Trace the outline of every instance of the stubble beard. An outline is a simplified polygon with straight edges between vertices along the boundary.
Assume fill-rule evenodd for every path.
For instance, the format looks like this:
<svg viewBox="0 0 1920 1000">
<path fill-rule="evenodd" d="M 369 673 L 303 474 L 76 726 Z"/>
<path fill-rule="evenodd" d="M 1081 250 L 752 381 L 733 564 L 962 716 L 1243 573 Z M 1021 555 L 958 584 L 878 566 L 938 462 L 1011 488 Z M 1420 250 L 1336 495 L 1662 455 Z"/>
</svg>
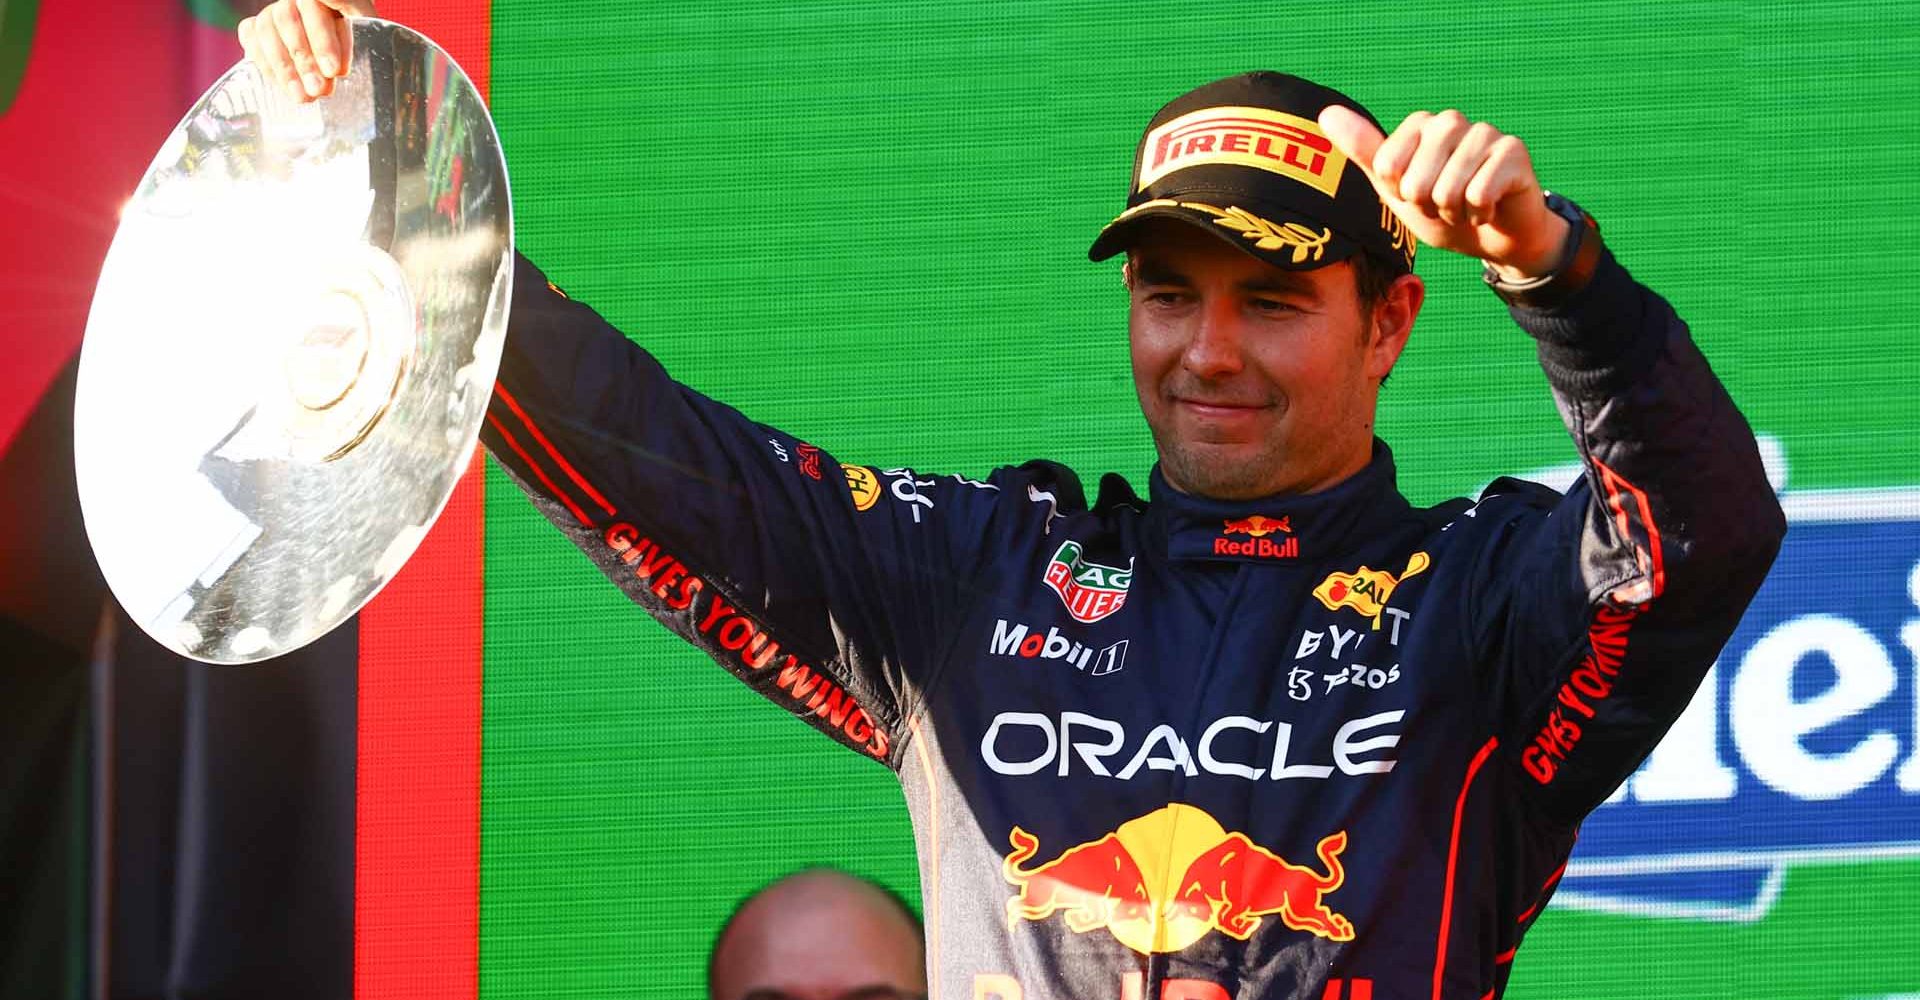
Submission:
<svg viewBox="0 0 1920 1000">
<path fill-rule="evenodd" d="M 1237 454 L 1229 454 L 1226 446 L 1201 442 L 1176 440 L 1162 428 L 1152 427 L 1164 477 L 1175 488 L 1190 494 L 1222 500 L 1252 499 L 1277 492 L 1276 473 L 1283 465 L 1286 449 L 1278 440 L 1263 440 L 1252 453 L 1236 448 Z"/>
</svg>

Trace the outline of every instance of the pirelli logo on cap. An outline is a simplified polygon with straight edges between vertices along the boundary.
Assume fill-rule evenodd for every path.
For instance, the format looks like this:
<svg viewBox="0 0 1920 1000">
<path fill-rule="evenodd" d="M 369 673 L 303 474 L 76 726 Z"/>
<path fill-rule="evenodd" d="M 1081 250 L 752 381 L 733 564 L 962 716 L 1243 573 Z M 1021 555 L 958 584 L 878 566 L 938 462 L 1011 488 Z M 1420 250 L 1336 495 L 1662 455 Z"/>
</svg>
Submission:
<svg viewBox="0 0 1920 1000">
<path fill-rule="evenodd" d="M 1149 132 L 1142 149 L 1138 185 L 1141 190 L 1173 171 L 1200 165 L 1227 164 L 1254 167 L 1296 180 L 1334 198 L 1347 161 L 1312 121 L 1272 109 L 1230 106 L 1201 109 L 1164 123 Z"/>
</svg>

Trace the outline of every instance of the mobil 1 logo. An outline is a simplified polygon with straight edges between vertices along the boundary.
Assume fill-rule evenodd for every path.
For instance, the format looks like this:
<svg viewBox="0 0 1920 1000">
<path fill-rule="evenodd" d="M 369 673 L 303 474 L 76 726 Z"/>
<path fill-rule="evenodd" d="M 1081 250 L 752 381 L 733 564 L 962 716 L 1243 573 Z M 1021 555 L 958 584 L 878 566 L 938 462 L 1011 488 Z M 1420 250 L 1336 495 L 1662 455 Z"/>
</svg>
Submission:
<svg viewBox="0 0 1920 1000">
<path fill-rule="evenodd" d="M 1068 638 L 1056 627 L 1049 627 L 1042 632 L 1026 624 L 997 619 L 989 645 L 989 652 L 996 656 L 1035 660 L 1057 660 L 1073 666 L 1077 671 L 1100 677 L 1123 669 L 1129 640 L 1122 640 L 1098 649 Z"/>
</svg>

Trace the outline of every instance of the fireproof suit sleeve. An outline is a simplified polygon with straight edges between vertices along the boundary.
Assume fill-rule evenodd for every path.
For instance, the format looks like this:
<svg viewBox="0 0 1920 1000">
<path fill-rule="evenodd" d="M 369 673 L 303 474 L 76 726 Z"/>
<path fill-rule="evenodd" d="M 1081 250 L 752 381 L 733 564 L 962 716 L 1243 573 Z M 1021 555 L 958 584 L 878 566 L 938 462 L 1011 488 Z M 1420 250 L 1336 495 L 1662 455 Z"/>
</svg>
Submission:
<svg viewBox="0 0 1920 1000">
<path fill-rule="evenodd" d="M 1785 519 L 1765 475 L 1752 432 L 1668 302 L 1638 282 L 1607 252 L 1587 287 L 1552 312 L 1515 307 L 1513 317 L 1538 343 L 1539 359 L 1585 467 L 1584 479 L 1561 500 L 1508 480 L 1492 486 L 1475 513 L 1495 536 L 1475 574 L 1470 615 L 1496 738 L 1547 818 L 1575 824 L 1625 780 L 1682 712 L 1763 580 L 1784 535 Z"/>
<path fill-rule="evenodd" d="M 585 305 L 570 300 L 525 258 L 518 258 L 505 354 L 481 439 L 545 515 L 633 599 L 655 617 L 758 691 L 851 748 L 896 767 L 919 684 L 915 673 L 950 630 L 982 552 L 996 488 L 962 479 L 841 464 L 807 443 L 763 425 L 672 380 L 656 360 Z"/>
</svg>

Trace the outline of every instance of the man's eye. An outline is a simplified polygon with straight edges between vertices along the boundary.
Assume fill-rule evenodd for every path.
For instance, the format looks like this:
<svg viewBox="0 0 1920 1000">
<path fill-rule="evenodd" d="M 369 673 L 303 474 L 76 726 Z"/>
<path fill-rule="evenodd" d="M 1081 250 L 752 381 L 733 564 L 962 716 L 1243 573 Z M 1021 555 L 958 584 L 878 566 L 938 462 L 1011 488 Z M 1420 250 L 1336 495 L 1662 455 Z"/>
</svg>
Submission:
<svg viewBox="0 0 1920 1000">
<path fill-rule="evenodd" d="M 1145 296 L 1145 301 L 1152 304 L 1165 306 L 1176 305 L 1184 300 L 1184 296 L 1180 291 L 1166 290 L 1148 291 Z"/>
<path fill-rule="evenodd" d="M 1297 311 L 1294 305 L 1286 301 L 1275 299 L 1253 299 L 1252 304 L 1255 311 L 1272 314 L 1280 314 Z"/>
</svg>

